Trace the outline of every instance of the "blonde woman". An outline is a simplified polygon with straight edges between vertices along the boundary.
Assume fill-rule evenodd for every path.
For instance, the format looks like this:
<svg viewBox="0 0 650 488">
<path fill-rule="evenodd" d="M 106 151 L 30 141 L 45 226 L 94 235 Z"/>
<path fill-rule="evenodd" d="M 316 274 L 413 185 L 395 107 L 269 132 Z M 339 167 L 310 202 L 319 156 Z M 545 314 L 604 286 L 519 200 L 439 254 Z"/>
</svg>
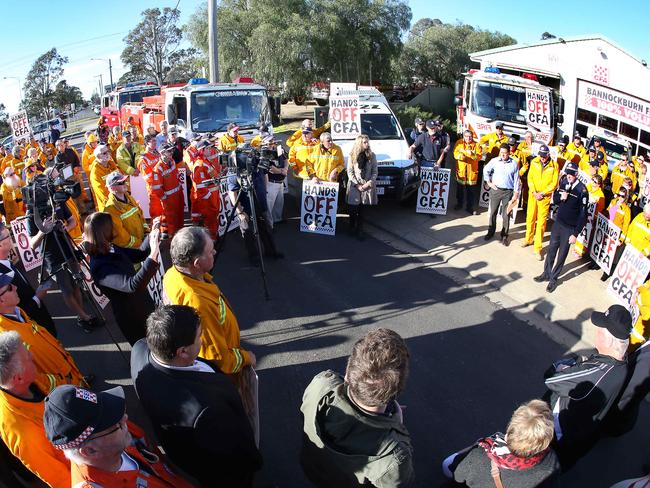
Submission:
<svg viewBox="0 0 650 488">
<path fill-rule="evenodd" d="M 377 200 L 376 181 L 378 173 L 377 162 L 375 154 L 370 149 L 368 136 L 361 135 L 356 138 L 349 157 L 347 168 L 348 181 L 347 198 L 347 202 L 349 206 L 350 224 L 350 231 L 354 234 L 362 241 L 364 237 L 362 231 L 362 207 L 365 205 L 377 205 Z"/>
</svg>

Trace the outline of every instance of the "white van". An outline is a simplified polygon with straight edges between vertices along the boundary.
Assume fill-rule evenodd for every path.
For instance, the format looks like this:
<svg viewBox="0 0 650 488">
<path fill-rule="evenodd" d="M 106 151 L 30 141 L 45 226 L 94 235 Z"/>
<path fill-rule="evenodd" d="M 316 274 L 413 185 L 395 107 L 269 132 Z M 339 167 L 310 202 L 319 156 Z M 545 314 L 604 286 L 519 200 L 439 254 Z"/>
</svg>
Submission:
<svg viewBox="0 0 650 488">
<path fill-rule="evenodd" d="M 355 90 L 342 90 L 340 95 L 359 95 L 361 118 L 361 133 L 369 137 L 371 150 L 376 154 L 378 166 L 377 193 L 382 197 L 400 200 L 404 200 L 417 191 L 419 183 L 419 177 L 417 167 L 408 154 L 409 144 L 401 126 L 383 94 L 373 86 L 360 86 Z M 341 147 L 347 164 L 348 159 L 354 140 L 341 140 L 334 139 L 335 143 Z M 323 107 L 319 112 L 327 111 L 327 107 Z M 322 125 L 317 119 L 316 124 Z"/>
</svg>

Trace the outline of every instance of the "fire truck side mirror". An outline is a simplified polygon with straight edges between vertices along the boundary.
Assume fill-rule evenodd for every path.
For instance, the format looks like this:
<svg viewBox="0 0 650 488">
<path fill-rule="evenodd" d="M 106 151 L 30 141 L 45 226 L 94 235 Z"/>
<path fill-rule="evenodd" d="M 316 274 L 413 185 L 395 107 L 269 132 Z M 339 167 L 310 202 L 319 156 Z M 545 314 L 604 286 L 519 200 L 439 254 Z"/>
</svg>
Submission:
<svg viewBox="0 0 650 488">
<path fill-rule="evenodd" d="M 565 101 L 563 97 L 560 97 L 559 99 L 558 110 L 558 114 L 562 114 L 564 113 L 565 105 Z"/>
<path fill-rule="evenodd" d="M 175 125 L 177 122 L 177 116 L 176 111 L 174 106 L 170 104 L 171 105 L 167 105 L 166 110 L 166 119 L 170 125 Z"/>
<path fill-rule="evenodd" d="M 456 97 L 461 97 L 462 99 L 462 80 L 455 80 L 454 85 L 454 93 Z"/>
<path fill-rule="evenodd" d="M 457 95 L 457 96 L 454 97 L 454 105 L 457 106 L 461 106 L 463 105 L 463 101 L 462 97 Z"/>
</svg>

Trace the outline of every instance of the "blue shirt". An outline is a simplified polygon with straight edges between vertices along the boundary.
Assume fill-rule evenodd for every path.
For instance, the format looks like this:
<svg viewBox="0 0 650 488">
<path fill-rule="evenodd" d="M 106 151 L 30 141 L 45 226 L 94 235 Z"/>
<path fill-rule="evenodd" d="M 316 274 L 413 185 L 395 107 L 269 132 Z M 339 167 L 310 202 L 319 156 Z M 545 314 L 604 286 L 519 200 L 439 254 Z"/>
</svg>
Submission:
<svg viewBox="0 0 650 488">
<path fill-rule="evenodd" d="M 498 157 L 488 162 L 484 167 L 483 174 L 485 182 L 491 182 L 501 189 L 508 189 L 513 190 L 518 193 L 520 188 L 520 183 L 518 162 L 510 157 L 505 161 Z"/>
</svg>

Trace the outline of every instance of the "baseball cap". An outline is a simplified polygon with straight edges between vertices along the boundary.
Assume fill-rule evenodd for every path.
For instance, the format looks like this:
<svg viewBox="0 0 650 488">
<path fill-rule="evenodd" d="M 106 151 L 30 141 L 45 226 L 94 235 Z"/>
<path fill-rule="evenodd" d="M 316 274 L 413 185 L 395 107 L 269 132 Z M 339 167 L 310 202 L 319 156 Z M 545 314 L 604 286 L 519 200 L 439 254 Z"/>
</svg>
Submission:
<svg viewBox="0 0 650 488">
<path fill-rule="evenodd" d="M 302 130 L 302 134 L 309 134 L 313 133 L 313 129 L 308 127 L 303 127 Z"/>
<path fill-rule="evenodd" d="M 263 146 L 267 146 L 275 142 L 277 142 L 272 135 L 267 135 L 262 139 L 261 144 Z"/>
<path fill-rule="evenodd" d="M 589 165 L 593 167 L 599 167 L 600 165 L 601 164 L 597 161 L 592 159 L 592 160 L 589 161 Z"/>
<path fill-rule="evenodd" d="M 569 141 L 569 137 L 566 135 L 565 135 L 558 140 L 558 144 L 561 144 L 568 145 Z"/>
<path fill-rule="evenodd" d="M 600 162 L 604 161 L 604 154 L 602 152 L 598 151 L 596 155 L 596 159 L 599 163 Z"/>
<path fill-rule="evenodd" d="M 118 423 L 124 415 L 126 407 L 123 387 L 120 386 L 97 393 L 72 385 L 61 385 L 52 391 L 45 399 L 44 415 L 43 419 L 46 435 L 56 449 L 71 449 L 80 446 L 95 432 L 101 432 Z"/>
<path fill-rule="evenodd" d="M 499 121 L 498 121 L 495 126 L 497 128 L 501 128 L 502 130 L 504 126 L 503 122 Z"/>
<path fill-rule="evenodd" d="M 548 156 L 550 153 L 549 149 L 547 145 L 541 145 L 538 151 L 538 155 L 544 157 Z"/>
<path fill-rule="evenodd" d="M 123 182 L 128 178 L 128 176 L 123 174 L 118 171 L 112 171 L 106 178 L 106 185 L 109 186 L 113 186 Z"/>
<path fill-rule="evenodd" d="M 632 318 L 630 313 L 626 308 L 618 304 L 616 304 L 609 307 L 604 313 L 596 311 L 592 312 L 591 319 L 592 323 L 598 327 L 607 329 L 610 334 L 620 340 L 628 339 L 632 328 Z"/>
<path fill-rule="evenodd" d="M 239 126 L 235 123 L 229 123 L 227 127 L 227 131 L 233 130 L 237 131 L 239 130 Z"/>
<path fill-rule="evenodd" d="M 421 117 L 417 117 L 415 120 L 415 125 L 419 125 L 424 123 L 423 119 Z"/>
<path fill-rule="evenodd" d="M 596 136 L 594 136 L 593 141 L 596 142 L 601 142 L 601 141 L 600 137 Z"/>
<path fill-rule="evenodd" d="M 124 137 L 131 136 L 131 132 L 128 130 L 123 130 L 122 132 L 122 136 Z"/>
<path fill-rule="evenodd" d="M 589 146 L 588 151 L 592 151 L 595 152 L 596 150 L 595 146 L 591 145 L 593 146 Z"/>
<path fill-rule="evenodd" d="M 508 145 L 513 146 L 517 145 L 517 141 L 516 138 L 511 136 L 508 140 Z"/>
<path fill-rule="evenodd" d="M 576 176 L 577 176 L 578 172 L 578 166 L 574 163 L 567 163 L 564 168 L 564 172 L 569 175 Z"/>
<path fill-rule="evenodd" d="M 0 288 L 9 285 L 13 280 L 13 276 L 6 274 L 2 273 L 1 275 L 0 273 Z"/>
<path fill-rule="evenodd" d="M 575 132 L 574 133 L 573 138 L 576 139 L 582 139 L 582 138 L 581 134 L 577 131 Z"/>
<path fill-rule="evenodd" d="M 175 147 L 173 144 L 169 143 L 163 143 L 159 149 L 159 152 L 168 151 L 172 151 L 176 148 Z"/>
<path fill-rule="evenodd" d="M 168 127 L 168 132 L 171 134 L 177 134 L 178 132 L 178 130 L 176 126 L 175 125 Z"/>
<path fill-rule="evenodd" d="M 88 135 L 87 139 L 87 143 L 98 142 L 99 140 L 96 134 L 92 133 Z"/>
<path fill-rule="evenodd" d="M 427 120 L 426 123 L 426 128 L 434 128 L 436 125 L 434 121 L 432 120 Z"/>
<path fill-rule="evenodd" d="M 150 134 L 148 134 L 144 136 L 144 140 L 145 144 L 149 143 L 150 141 L 155 140 L 155 137 L 157 137 Z"/>
<path fill-rule="evenodd" d="M 200 141 L 202 139 L 202 135 L 198 133 L 197 133 L 193 135 L 190 140 L 193 141 Z"/>
</svg>

